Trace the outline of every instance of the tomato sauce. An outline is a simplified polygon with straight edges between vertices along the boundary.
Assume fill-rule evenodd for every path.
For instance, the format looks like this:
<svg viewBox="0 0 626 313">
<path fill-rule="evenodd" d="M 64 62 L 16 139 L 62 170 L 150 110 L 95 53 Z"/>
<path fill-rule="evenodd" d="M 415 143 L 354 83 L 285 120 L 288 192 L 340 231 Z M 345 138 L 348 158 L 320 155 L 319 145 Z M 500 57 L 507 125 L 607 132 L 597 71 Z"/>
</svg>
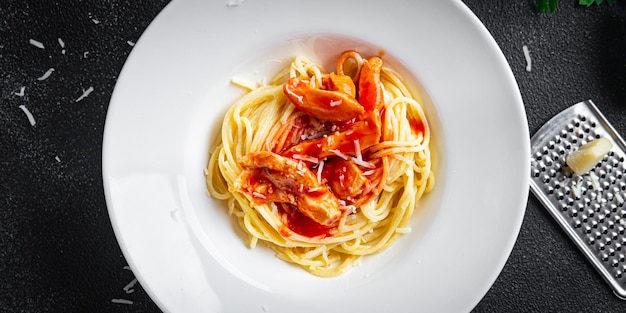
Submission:
<svg viewBox="0 0 626 313">
<path fill-rule="evenodd" d="M 425 131 L 425 126 L 422 120 L 421 119 L 411 118 L 413 117 L 409 118 L 409 123 L 411 128 L 415 134 L 419 134 L 422 133 L 422 135 Z"/>
<path fill-rule="evenodd" d="M 280 213 L 287 217 L 287 227 L 292 231 L 301 235 L 308 237 L 327 237 L 331 236 L 331 231 L 334 227 L 327 227 L 320 224 L 314 221 L 300 212 L 298 209 L 291 205 L 287 204 L 282 204 L 277 206 L 280 208 Z"/>
</svg>

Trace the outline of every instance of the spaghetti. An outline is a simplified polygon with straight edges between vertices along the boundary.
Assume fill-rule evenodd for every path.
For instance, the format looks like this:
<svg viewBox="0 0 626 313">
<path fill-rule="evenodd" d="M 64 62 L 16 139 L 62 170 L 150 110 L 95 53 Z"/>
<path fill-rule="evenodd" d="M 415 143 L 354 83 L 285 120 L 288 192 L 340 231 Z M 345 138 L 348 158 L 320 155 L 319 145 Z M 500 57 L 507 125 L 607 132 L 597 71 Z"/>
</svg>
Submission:
<svg viewBox="0 0 626 313">
<path fill-rule="evenodd" d="M 266 85 L 254 88 L 235 103 L 225 115 L 220 136 L 212 147 L 206 171 L 207 190 L 213 198 L 226 200 L 230 214 L 235 216 L 240 226 L 248 236 L 250 248 L 260 241 L 273 249 L 279 258 L 298 265 L 315 275 L 329 277 L 340 275 L 354 265 L 361 256 L 373 254 L 385 249 L 401 235 L 410 231 L 409 222 L 420 198 L 434 187 L 435 177 L 431 169 L 430 128 L 422 107 L 411 95 L 399 74 L 383 66 L 383 61 L 377 57 L 364 58 L 356 51 L 345 51 L 338 58 L 335 72 L 327 73 L 318 65 L 301 56 L 296 57 L 289 67 L 280 72 Z"/>
</svg>

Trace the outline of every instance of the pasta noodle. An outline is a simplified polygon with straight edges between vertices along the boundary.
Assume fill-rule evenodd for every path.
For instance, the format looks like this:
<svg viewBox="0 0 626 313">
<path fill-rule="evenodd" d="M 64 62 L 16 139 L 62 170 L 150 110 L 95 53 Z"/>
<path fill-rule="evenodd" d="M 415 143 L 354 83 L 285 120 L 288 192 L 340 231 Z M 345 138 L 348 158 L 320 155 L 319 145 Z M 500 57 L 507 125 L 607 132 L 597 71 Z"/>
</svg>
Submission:
<svg viewBox="0 0 626 313">
<path fill-rule="evenodd" d="M 259 241 L 274 250 L 278 258 L 298 265 L 315 275 L 329 277 L 340 275 L 356 264 L 360 257 L 382 251 L 402 235 L 411 231 L 409 223 L 420 198 L 431 190 L 436 182 L 431 167 L 430 128 L 422 107 L 410 93 L 399 74 L 382 65 L 382 60 L 376 57 L 367 59 L 354 51 L 346 51 L 338 58 L 336 72 L 327 74 L 322 67 L 300 55 L 265 85 L 252 90 L 233 104 L 224 117 L 220 135 L 210 149 L 206 173 L 207 190 L 212 197 L 226 201 L 229 213 L 234 216 L 249 238 L 249 247 L 255 247 Z"/>
</svg>

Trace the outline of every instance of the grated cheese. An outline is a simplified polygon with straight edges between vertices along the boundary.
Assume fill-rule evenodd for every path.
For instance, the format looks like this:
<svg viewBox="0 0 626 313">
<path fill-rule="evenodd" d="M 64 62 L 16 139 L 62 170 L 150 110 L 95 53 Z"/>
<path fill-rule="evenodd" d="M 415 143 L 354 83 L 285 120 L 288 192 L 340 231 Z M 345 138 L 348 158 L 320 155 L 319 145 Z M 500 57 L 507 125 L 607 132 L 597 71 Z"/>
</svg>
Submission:
<svg viewBox="0 0 626 313">
<path fill-rule="evenodd" d="M 54 68 L 49 68 L 43 75 L 37 78 L 37 80 L 42 81 L 48 78 L 55 70 Z"/>
<path fill-rule="evenodd" d="M 345 160 L 348 160 L 349 158 L 349 156 L 335 149 L 330 149 L 329 152 L 330 152 L 341 158 Z"/>
<path fill-rule="evenodd" d="M 92 92 L 93 92 L 94 88 L 93 87 L 89 87 L 87 90 L 83 90 L 83 94 L 78 98 L 74 101 L 77 102 L 79 102 L 80 101 L 86 97 Z"/>
<path fill-rule="evenodd" d="M 63 40 L 60 38 L 58 38 L 58 42 L 61 48 L 65 48 L 65 44 Z"/>
<path fill-rule="evenodd" d="M 24 112 L 28 119 L 31 126 L 33 126 L 37 123 L 36 122 L 31 112 L 27 109 L 25 105 L 20 105 L 19 108 Z"/>
<path fill-rule="evenodd" d="M 363 160 L 362 155 L 360 148 L 360 146 L 358 140 L 354 140 L 355 144 L 356 157 L 353 157 L 352 159 L 354 163 L 363 167 L 369 168 L 373 168 L 376 167 L 372 164 Z"/>
<path fill-rule="evenodd" d="M 324 165 L 324 161 L 322 161 L 321 163 L 320 161 L 317 171 L 317 179 L 320 184 L 322 184 L 322 173 Z"/>
<path fill-rule="evenodd" d="M 594 172 L 590 172 L 589 175 L 591 179 L 592 184 L 592 188 L 595 190 L 599 190 L 601 189 L 598 178 Z"/>
<path fill-rule="evenodd" d="M 525 44 L 522 48 L 526 62 L 526 71 L 529 72 L 532 70 L 532 62 L 529 50 L 527 46 Z"/>
<path fill-rule="evenodd" d="M 125 304 L 129 305 L 133 304 L 133 301 L 125 299 L 111 299 L 111 302 L 114 303 L 121 304 Z"/>
<path fill-rule="evenodd" d="M 29 39 L 29 43 L 34 46 L 41 49 L 45 49 L 44 44 L 39 41 L 33 39 Z"/>
<path fill-rule="evenodd" d="M 252 192 L 252 195 L 257 198 L 266 199 L 266 196 L 260 193 L 256 192 Z"/>
<path fill-rule="evenodd" d="M 129 40 L 128 42 L 127 40 L 127 44 L 132 47 L 135 45 L 135 42 Z"/>
<path fill-rule="evenodd" d="M 306 155 L 298 154 L 294 154 L 293 153 L 292 158 L 298 160 L 307 161 L 313 163 L 319 163 L 319 159 L 318 158 Z"/>
<path fill-rule="evenodd" d="M 231 83 L 240 87 L 251 90 L 255 90 L 257 87 L 257 83 L 251 82 L 245 79 L 238 77 L 232 77 L 231 79 Z"/>
<path fill-rule="evenodd" d="M 60 163 L 61 161 L 59 157 L 57 156 L 55 156 L 55 160 Z"/>
<path fill-rule="evenodd" d="M 411 232 L 412 231 L 411 227 L 404 227 L 400 228 L 396 228 L 395 232 L 401 234 L 406 234 Z"/>
<path fill-rule="evenodd" d="M 577 185 L 576 181 L 572 181 L 571 186 L 572 184 L 571 188 L 572 192 L 576 199 L 580 199 L 580 197 L 582 192 L 582 188 L 578 183 Z"/>
<path fill-rule="evenodd" d="M 342 104 L 342 100 L 331 100 L 330 105 L 332 107 L 338 106 Z"/>
<path fill-rule="evenodd" d="M 20 97 L 23 97 L 25 95 L 24 91 L 25 93 L 25 88 L 27 87 L 23 86 L 21 87 L 19 92 L 14 92 L 14 94 Z"/>
<path fill-rule="evenodd" d="M 137 282 L 138 282 L 137 278 L 134 279 L 124 287 L 123 288 L 123 289 L 127 294 L 135 292 L 134 291 L 134 289 L 132 289 Z"/>
</svg>

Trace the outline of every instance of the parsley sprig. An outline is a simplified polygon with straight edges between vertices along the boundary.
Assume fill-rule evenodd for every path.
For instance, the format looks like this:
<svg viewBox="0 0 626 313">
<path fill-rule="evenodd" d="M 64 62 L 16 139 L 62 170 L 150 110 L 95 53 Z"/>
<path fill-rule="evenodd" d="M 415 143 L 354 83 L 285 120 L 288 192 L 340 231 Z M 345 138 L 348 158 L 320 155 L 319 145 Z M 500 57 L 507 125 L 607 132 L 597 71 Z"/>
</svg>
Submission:
<svg viewBox="0 0 626 313">
<path fill-rule="evenodd" d="M 558 6 L 558 0 L 536 0 L 537 12 L 542 13 L 554 12 Z M 588 7 L 594 4 L 599 5 L 605 2 L 605 0 L 578 0 L 579 5 Z M 606 0 L 607 4 L 612 5 L 616 4 L 617 0 Z"/>
</svg>

